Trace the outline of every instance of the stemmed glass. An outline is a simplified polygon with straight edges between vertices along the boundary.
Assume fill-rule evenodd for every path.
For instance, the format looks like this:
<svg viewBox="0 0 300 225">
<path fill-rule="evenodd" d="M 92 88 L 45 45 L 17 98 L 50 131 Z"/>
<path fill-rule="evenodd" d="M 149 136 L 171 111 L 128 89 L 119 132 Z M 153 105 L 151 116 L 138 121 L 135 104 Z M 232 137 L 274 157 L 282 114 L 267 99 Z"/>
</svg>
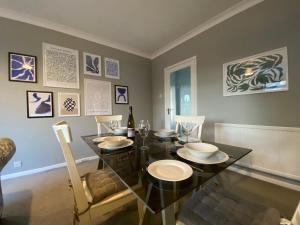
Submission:
<svg viewBox="0 0 300 225">
<path fill-rule="evenodd" d="M 114 131 L 117 127 L 118 129 L 118 121 L 112 120 L 114 121 L 110 121 L 109 124 L 109 126 L 112 131 L 113 134 L 114 132 Z"/>
<path fill-rule="evenodd" d="M 150 131 L 150 124 L 148 120 L 144 121 L 145 120 L 141 120 L 138 125 L 138 131 L 141 137 L 142 137 L 143 143 L 141 149 L 141 150 L 145 150 L 150 148 L 149 147 L 145 145 L 145 140 L 148 135 Z"/>
<path fill-rule="evenodd" d="M 182 125 L 182 129 L 184 134 L 186 137 L 186 143 L 188 143 L 188 138 L 189 136 L 192 132 L 195 125 L 195 124 L 187 122 L 185 122 L 180 125 Z"/>
</svg>

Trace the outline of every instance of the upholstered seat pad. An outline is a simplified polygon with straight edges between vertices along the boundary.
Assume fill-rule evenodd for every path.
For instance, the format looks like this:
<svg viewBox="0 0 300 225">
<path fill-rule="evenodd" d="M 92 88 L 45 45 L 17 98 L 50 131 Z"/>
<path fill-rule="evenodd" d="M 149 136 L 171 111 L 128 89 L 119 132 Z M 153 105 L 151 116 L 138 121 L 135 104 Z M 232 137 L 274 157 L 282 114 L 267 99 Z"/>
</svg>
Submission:
<svg viewBox="0 0 300 225">
<path fill-rule="evenodd" d="M 11 139 L 7 138 L 0 138 L 0 172 L 2 169 L 12 157 L 14 154 L 16 150 L 16 148 L 15 144 Z"/>
<path fill-rule="evenodd" d="M 124 190 L 126 189 L 126 187 L 114 173 L 114 172 L 108 169 L 103 169 L 95 172 L 86 174 L 85 177 L 85 181 L 92 198 L 92 203 L 96 203 L 100 201 L 109 196 Z"/>
<path fill-rule="evenodd" d="M 276 209 L 247 201 L 219 187 L 210 185 L 200 191 L 185 204 L 178 218 L 187 225 L 278 225 L 280 222 L 280 213 Z"/>
</svg>

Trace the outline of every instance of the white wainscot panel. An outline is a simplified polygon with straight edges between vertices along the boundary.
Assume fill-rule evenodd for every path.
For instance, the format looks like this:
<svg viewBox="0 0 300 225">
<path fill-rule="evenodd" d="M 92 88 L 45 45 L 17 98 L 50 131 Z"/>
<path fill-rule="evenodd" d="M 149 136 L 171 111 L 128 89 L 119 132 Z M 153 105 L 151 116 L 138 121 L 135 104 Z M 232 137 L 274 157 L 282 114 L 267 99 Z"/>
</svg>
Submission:
<svg viewBox="0 0 300 225">
<path fill-rule="evenodd" d="M 264 126 L 235 124 L 215 123 L 215 142 L 254 149 L 248 156 L 247 156 L 236 163 L 236 164 L 270 174 L 294 180 L 295 181 L 300 181 L 300 128 L 286 127 Z"/>
</svg>

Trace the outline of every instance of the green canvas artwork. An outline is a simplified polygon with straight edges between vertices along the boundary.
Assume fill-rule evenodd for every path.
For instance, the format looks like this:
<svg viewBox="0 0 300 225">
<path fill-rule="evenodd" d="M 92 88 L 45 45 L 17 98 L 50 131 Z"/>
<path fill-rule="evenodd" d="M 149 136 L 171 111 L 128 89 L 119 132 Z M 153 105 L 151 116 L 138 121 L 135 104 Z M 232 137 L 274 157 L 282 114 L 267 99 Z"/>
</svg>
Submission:
<svg viewBox="0 0 300 225">
<path fill-rule="evenodd" d="M 279 91 L 284 91 L 288 90 L 288 77 L 287 54 L 287 47 L 278 49 L 266 52 L 246 58 L 227 63 L 223 65 L 223 95 L 226 96 L 248 94 L 261 93 Z"/>
</svg>

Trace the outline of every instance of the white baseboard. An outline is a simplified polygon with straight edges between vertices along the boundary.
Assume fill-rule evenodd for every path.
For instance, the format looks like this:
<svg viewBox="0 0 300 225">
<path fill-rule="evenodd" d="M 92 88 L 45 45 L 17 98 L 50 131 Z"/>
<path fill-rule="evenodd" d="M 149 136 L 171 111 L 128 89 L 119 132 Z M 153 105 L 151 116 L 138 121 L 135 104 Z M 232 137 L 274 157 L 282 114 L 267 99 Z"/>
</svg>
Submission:
<svg viewBox="0 0 300 225">
<path fill-rule="evenodd" d="M 66 167 L 66 162 L 62 163 L 61 163 L 48 166 L 34 169 L 30 170 L 22 171 L 20 172 L 3 175 L 1 175 L 1 180 L 6 180 L 20 177 L 30 175 L 39 173 L 44 172 L 55 169 L 59 168 Z M 82 162 L 94 160 L 100 158 L 97 156 L 90 156 L 92 157 L 87 157 L 75 160 L 76 164 L 82 163 Z"/>
</svg>

